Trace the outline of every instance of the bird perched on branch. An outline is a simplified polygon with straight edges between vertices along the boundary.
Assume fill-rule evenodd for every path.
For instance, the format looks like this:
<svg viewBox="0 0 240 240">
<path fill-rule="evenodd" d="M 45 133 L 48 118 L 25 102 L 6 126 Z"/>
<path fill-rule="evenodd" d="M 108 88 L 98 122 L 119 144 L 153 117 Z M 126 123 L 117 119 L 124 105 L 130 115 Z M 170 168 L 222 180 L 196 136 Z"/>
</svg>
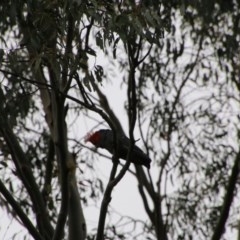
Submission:
<svg viewBox="0 0 240 240">
<path fill-rule="evenodd" d="M 85 139 L 85 142 L 90 142 L 97 147 L 102 148 L 107 150 L 111 153 L 113 154 L 114 148 L 114 141 L 113 134 L 112 130 L 106 129 L 102 129 L 100 130 L 95 132 L 91 134 L 88 134 Z M 138 147 L 134 145 L 133 148 L 130 162 L 137 164 L 138 165 L 143 165 L 149 169 L 150 167 L 151 159 Z M 118 148 L 118 154 L 119 158 L 126 160 L 127 160 L 128 148 L 129 150 L 130 143 L 130 139 L 125 136 L 126 135 L 121 135 L 118 140 L 119 145 Z"/>
</svg>

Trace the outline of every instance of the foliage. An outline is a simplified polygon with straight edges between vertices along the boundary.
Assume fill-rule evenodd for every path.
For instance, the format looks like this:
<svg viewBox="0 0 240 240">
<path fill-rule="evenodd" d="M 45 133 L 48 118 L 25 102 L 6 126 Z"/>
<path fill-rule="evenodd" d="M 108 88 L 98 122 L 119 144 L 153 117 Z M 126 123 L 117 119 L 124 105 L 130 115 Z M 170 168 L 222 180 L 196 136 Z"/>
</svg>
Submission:
<svg viewBox="0 0 240 240">
<path fill-rule="evenodd" d="M 236 227 L 239 220 L 239 203 L 234 199 L 239 199 L 239 92 L 240 88 L 239 75 L 240 10 L 238 1 L 102 1 L 87 0 L 63 1 L 13 1 L 4 1 L 0 6 L 1 19 L 0 24 L 1 37 L 0 66 L 1 77 L 0 94 L 0 179 L 1 205 L 8 213 L 18 219 L 34 239 L 76 239 L 124 239 L 218 239 L 236 235 Z M 139 135 L 145 149 L 153 161 L 150 173 L 137 166 L 129 168 L 129 160 L 123 166 L 116 160 L 117 156 L 113 155 L 113 162 L 108 181 L 102 177 L 96 162 L 105 155 L 87 147 L 74 132 L 74 128 L 79 120 L 82 134 L 87 130 L 83 126 L 84 119 L 88 119 L 92 127 L 111 127 L 115 135 L 127 129 L 131 142 L 130 151 Z M 139 195 L 148 219 L 138 219 L 117 214 L 111 206 L 112 191 L 126 174 L 130 174 L 137 180 Z M 112 81 L 112 85 L 121 85 L 125 103 L 125 111 L 128 118 L 128 128 L 118 120 L 117 109 L 110 109 L 111 102 L 116 101 L 104 93 Z M 93 203 L 101 207 L 98 224 L 87 232 L 83 207 L 89 208 Z M 119 146 L 116 140 L 115 149 Z"/>
</svg>

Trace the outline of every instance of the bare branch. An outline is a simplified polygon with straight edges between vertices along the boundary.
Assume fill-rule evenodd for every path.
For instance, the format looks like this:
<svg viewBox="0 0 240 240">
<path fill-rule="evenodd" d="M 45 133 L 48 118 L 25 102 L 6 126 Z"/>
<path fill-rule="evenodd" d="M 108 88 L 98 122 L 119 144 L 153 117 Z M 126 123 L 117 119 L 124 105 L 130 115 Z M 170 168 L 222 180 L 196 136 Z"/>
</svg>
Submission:
<svg viewBox="0 0 240 240">
<path fill-rule="evenodd" d="M 74 36 L 74 22 L 72 14 L 69 11 L 68 16 L 68 20 L 67 37 L 65 51 L 64 57 L 64 61 L 62 75 L 62 90 L 63 88 L 65 92 L 67 92 L 71 84 L 71 80 L 73 79 L 68 79 L 69 62 L 70 56 L 72 53 L 72 43 Z"/>
<path fill-rule="evenodd" d="M 228 218 L 230 209 L 233 201 L 234 196 L 234 192 L 236 188 L 238 178 L 240 170 L 240 151 L 239 151 L 236 157 L 234 164 L 232 168 L 231 177 L 230 175 L 229 181 L 227 186 L 225 195 L 221 211 L 216 227 L 215 227 L 213 235 L 211 239 L 214 240 L 220 240 L 222 235 L 224 232 L 226 222 Z"/>
<path fill-rule="evenodd" d="M 53 139 L 58 163 L 60 172 L 61 197 L 62 197 L 61 201 L 61 205 L 55 230 L 53 240 L 57 240 L 62 238 L 64 234 L 64 227 L 66 222 L 68 211 L 69 188 L 68 185 L 68 174 L 69 174 L 67 166 L 68 153 L 67 142 L 67 134 L 66 129 L 65 116 L 63 102 L 62 98 L 54 91 L 52 93 L 52 101 L 53 121 Z"/>
<path fill-rule="evenodd" d="M 49 192 L 51 188 L 52 173 L 53 167 L 54 156 L 55 154 L 54 148 L 54 144 L 51 138 L 49 140 L 48 154 L 47 157 L 46 168 L 45 175 L 44 184 L 42 192 L 43 196 L 46 202 L 46 197 L 49 196 Z"/>
<path fill-rule="evenodd" d="M 44 239 L 37 230 L 32 223 L 25 213 L 23 211 L 21 207 L 17 201 L 13 198 L 12 193 L 9 192 L 1 180 L 0 181 L 0 191 L 1 193 L 4 197 L 9 205 L 11 205 L 11 206 L 13 210 L 21 220 L 23 224 L 24 225 L 35 240 L 42 240 Z"/>
<path fill-rule="evenodd" d="M 26 158 L 24 153 L 15 135 L 10 127 L 8 122 L 4 117 L 4 112 L 0 107 L 1 111 L 1 120 L 0 129 L 6 142 L 8 146 L 14 163 L 18 173 L 31 198 L 33 205 L 34 211 L 37 216 L 37 220 L 38 226 L 40 232 L 46 239 L 50 239 L 53 233 L 53 229 L 50 223 L 45 204 L 43 198 L 37 185 L 29 164 L 29 162 Z"/>
<path fill-rule="evenodd" d="M 91 81 L 91 83 L 96 91 L 99 97 L 99 102 L 101 106 L 105 111 L 108 115 L 111 120 L 114 124 L 116 129 L 121 133 L 125 134 L 124 133 L 123 129 L 119 120 L 115 114 L 112 110 L 109 105 L 109 103 L 106 97 L 101 91 L 98 86 L 94 81 Z"/>
<path fill-rule="evenodd" d="M 78 189 L 76 178 L 76 165 L 75 154 L 69 154 L 68 162 L 69 176 L 69 224 L 68 222 L 69 228 L 69 240 L 75 240 L 77 236 L 78 240 L 82 240 L 86 239 L 87 232 L 86 229 L 87 229 L 82 207 L 80 203 L 80 195 Z"/>
</svg>

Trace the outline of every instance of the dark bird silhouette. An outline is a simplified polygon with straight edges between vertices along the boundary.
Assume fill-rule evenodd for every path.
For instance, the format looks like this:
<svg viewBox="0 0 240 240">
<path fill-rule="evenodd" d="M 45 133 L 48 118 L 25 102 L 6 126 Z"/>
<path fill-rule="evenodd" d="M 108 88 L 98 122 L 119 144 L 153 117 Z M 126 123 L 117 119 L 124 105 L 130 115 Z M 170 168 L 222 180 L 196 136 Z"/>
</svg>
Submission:
<svg viewBox="0 0 240 240">
<path fill-rule="evenodd" d="M 112 155 L 113 153 L 114 147 L 113 138 L 113 134 L 112 130 L 106 129 L 102 129 L 100 130 L 88 135 L 85 140 L 86 142 L 88 141 L 90 142 L 97 147 L 102 148 L 108 150 Z M 149 169 L 150 167 L 151 159 L 138 147 L 134 145 L 132 152 L 131 158 L 131 162 L 138 165 L 143 165 Z M 127 160 L 128 148 L 129 150 L 130 143 L 130 139 L 125 136 L 126 135 L 121 135 L 118 140 L 119 144 L 118 149 L 118 154 L 119 158 L 126 160 Z"/>
</svg>

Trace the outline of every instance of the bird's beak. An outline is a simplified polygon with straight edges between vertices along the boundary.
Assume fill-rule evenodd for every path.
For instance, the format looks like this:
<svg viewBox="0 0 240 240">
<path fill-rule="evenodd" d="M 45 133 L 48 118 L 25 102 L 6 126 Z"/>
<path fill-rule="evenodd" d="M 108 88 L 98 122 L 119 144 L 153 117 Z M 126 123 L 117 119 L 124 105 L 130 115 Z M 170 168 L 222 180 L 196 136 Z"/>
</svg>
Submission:
<svg viewBox="0 0 240 240">
<path fill-rule="evenodd" d="M 89 133 L 84 137 L 84 141 L 85 143 L 88 142 L 91 136 L 91 134 Z"/>
<path fill-rule="evenodd" d="M 84 141 L 85 143 L 89 141 L 89 134 L 88 134 L 84 137 Z"/>
</svg>

